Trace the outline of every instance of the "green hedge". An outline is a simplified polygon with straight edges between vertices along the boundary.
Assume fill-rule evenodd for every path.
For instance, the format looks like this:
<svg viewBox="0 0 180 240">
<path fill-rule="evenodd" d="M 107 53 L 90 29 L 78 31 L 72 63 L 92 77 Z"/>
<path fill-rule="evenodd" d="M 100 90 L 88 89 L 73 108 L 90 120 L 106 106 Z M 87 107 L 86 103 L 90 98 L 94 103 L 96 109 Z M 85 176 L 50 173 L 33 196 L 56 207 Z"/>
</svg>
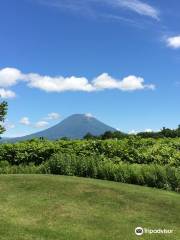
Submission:
<svg viewBox="0 0 180 240">
<path fill-rule="evenodd" d="M 99 156 L 78 156 L 73 154 L 63 153 L 56 153 L 47 161 L 37 166 L 33 164 L 25 165 L 12 165 L 7 161 L 0 161 L 0 174 L 36 173 L 66 175 L 71 176 L 88 177 L 93 178 L 113 181 L 146 186 L 160 188 L 180 192 L 180 168 L 177 168 L 166 165 L 167 166 L 162 166 L 154 164 L 133 164 L 121 162 L 114 162 L 109 159 Z"/>
<path fill-rule="evenodd" d="M 44 170 L 44 173 L 58 174 L 63 175 L 76 176 L 85 177 L 89 177 L 120 182 L 147 186 L 177 191 L 179 191 L 180 185 L 180 169 L 178 168 L 167 166 L 163 166 L 152 164 L 132 164 L 120 162 L 118 163 L 114 163 L 110 160 L 95 156 L 83 157 L 84 156 L 79 157 L 72 155 L 59 153 L 52 156 L 43 166 L 42 171 Z"/>
<path fill-rule="evenodd" d="M 92 141 L 82 140 L 66 141 L 62 140 L 56 141 L 36 140 L 23 142 L 12 144 L 0 144 L 0 161 L 7 161 L 13 165 L 25 164 L 34 163 L 36 166 L 48 160 L 53 154 L 58 152 L 78 155 L 79 156 L 84 156 L 86 157 L 94 155 L 103 156 L 110 159 L 114 162 L 122 162 L 144 164 L 150 164 L 152 163 L 160 165 L 168 165 L 177 167 L 180 166 L 180 138 L 174 139 L 144 139 L 137 137 L 129 137 L 131 138 L 120 140 L 90 140 Z"/>
</svg>

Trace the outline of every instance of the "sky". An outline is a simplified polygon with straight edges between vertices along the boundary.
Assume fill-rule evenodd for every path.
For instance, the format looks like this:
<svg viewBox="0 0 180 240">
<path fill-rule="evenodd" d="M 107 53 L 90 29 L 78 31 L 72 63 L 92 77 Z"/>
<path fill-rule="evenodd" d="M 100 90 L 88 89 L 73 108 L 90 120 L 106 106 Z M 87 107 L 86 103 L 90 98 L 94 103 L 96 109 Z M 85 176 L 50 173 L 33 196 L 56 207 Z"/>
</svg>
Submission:
<svg viewBox="0 0 180 240">
<path fill-rule="evenodd" d="M 7 130 L 3 136 L 10 137 L 23 136 L 50 127 L 72 114 L 79 113 L 90 114 L 107 124 L 124 132 L 157 131 L 163 127 L 176 128 L 180 121 L 180 24 L 180 1 L 148 0 L 1 0 L 0 29 L 0 101 L 6 100 L 9 106 L 7 118 L 4 124 Z"/>
</svg>

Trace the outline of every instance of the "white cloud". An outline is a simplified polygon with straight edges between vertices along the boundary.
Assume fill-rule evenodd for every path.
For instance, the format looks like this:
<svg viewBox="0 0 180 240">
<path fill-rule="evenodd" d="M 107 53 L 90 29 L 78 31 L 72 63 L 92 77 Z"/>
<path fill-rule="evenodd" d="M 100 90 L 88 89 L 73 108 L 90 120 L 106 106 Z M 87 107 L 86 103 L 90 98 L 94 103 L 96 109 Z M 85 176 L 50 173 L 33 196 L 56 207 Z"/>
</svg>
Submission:
<svg viewBox="0 0 180 240">
<path fill-rule="evenodd" d="M 180 35 L 178 35 L 176 36 L 167 38 L 166 41 L 168 46 L 172 48 L 176 49 L 180 48 Z"/>
<path fill-rule="evenodd" d="M 104 6 L 113 8 L 116 10 L 118 10 L 122 8 L 132 11 L 140 15 L 142 15 L 158 20 L 159 18 L 159 10 L 153 6 L 142 1 L 138 0 L 89 0 L 83 1 L 85 0 L 67 0 L 69 1 L 61 0 L 39 0 L 40 3 L 43 3 L 47 5 L 60 8 L 65 9 L 72 11 L 79 12 L 82 14 L 86 13 L 86 15 L 95 16 L 93 15 L 101 16 L 107 11 L 103 8 L 102 7 L 99 11 L 99 7 Z"/>
<path fill-rule="evenodd" d="M 132 130 L 128 133 L 131 134 L 136 135 L 137 133 L 137 131 L 136 130 Z"/>
<path fill-rule="evenodd" d="M 44 76 L 40 75 L 36 73 L 23 74 L 18 70 L 14 72 L 19 72 L 22 74 L 16 75 L 17 79 L 13 78 L 13 84 L 17 83 L 20 80 L 26 82 L 28 87 L 35 88 L 48 92 L 52 92 L 75 91 L 79 91 L 90 92 L 108 89 L 117 89 L 123 91 L 131 91 L 147 89 L 153 89 L 156 87 L 152 84 L 145 84 L 143 78 L 132 75 L 119 80 L 114 78 L 107 73 L 102 74 L 91 81 L 84 77 L 76 77 L 74 76 L 70 77 L 56 76 L 58 77 Z M 13 92 L 8 91 L 9 96 L 14 97 Z M 2 95 L 5 94 L 2 90 Z M 7 79 L 6 77 L 5 75 L 5 79 Z M 11 70 L 14 71 L 15 69 Z"/>
<path fill-rule="evenodd" d="M 9 87 L 14 85 L 17 84 L 17 81 L 23 79 L 23 75 L 22 75 L 21 71 L 17 70 L 19 69 L 13 68 L 3 68 L 5 69 L 0 69 L 0 87 Z"/>
<path fill-rule="evenodd" d="M 54 113 L 49 113 L 47 117 L 44 119 L 51 120 L 57 120 L 61 118 L 59 117 L 61 117 L 59 113 L 52 112 Z"/>
<path fill-rule="evenodd" d="M 37 128 L 42 128 L 46 127 L 49 123 L 45 121 L 38 121 L 34 126 Z"/>
<path fill-rule="evenodd" d="M 84 115 L 88 118 L 93 118 L 93 114 L 91 113 L 87 113 Z"/>
<path fill-rule="evenodd" d="M 23 125 L 29 126 L 31 124 L 28 117 L 23 117 L 19 122 Z"/>
<path fill-rule="evenodd" d="M 159 19 L 159 11 L 154 7 L 150 5 L 139 0 L 119 0 L 111 1 L 113 0 L 108 0 L 110 3 L 115 5 L 118 6 L 116 7 L 121 6 L 137 13 L 141 15 L 147 16 L 153 18 L 157 20 Z"/>
<path fill-rule="evenodd" d="M 94 89 L 101 89 L 99 90 L 106 89 L 111 89 L 118 88 L 118 84 L 117 80 L 113 79 L 111 76 L 106 73 L 104 73 L 102 74 L 93 80 L 93 82 L 92 82 L 94 87 L 96 88 Z"/>
<path fill-rule="evenodd" d="M 145 129 L 145 132 L 150 133 L 154 131 L 151 129 Z"/>
<path fill-rule="evenodd" d="M 154 90 L 153 89 L 156 87 L 152 84 L 150 84 L 148 85 L 144 84 L 144 79 L 140 77 L 138 77 L 131 75 L 122 79 L 123 80 L 117 80 L 114 78 L 113 78 L 106 73 L 105 73 L 93 80 L 93 84 L 96 89 L 101 89 L 99 90 L 106 89 L 118 89 L 124 91 L 132 91 L 145 89 L 145 88 Z"/>
<path fill-rule="evenodd" d="M 15 92 L 14 92 L 10 90 L 5 90 L 4 88 L 0 88 L 0 98 L 5 98 L 3 99 L 12 98 L 16 97 L 16 96 Z"/>
<path fill-rule="evenodd" d="M 38 128 L 42 128 L 48 125 L 49 123 L 49 122 L 42 120 L 35 123 L 31 123 L 28 117 L 24 117 L 20 119 L 19 123 L 23 124 L 22 125 Z"/>
<path fill-rule="evenodd" d="M 140 90 L 145 88 L 149 88 L 150 87 L 151 89 L 151 86 L 147 85 L 148 86 L 144 85 L 144 79 L 140 77 L 133 76 L 129 76 L 125 78 L 120 82 L 119 83 L 119 87 L 120 89 L 125 91 L 128 90 L 126 91 Z"/>
<path fill-rule="evenodd" d="M 155 89 L 155 86 L 153 84 L 149 84 L 149 85 L 144 84 L 144 79 L 140 77 L 137 77 L 132 75 L 130 76 L 129 76 L 125 78 L 120 82 L 119 83 L 119 89 L 123 90 L 124 91 L 128 91 L 141 90 L 146 88 L 149 89 L 153 89 L 151 90 Z"/>
<path fill-rule="evenodd" d="M 54 92 L 73 91 L 85 91 L 89 92 L 93 90 L 92 86 L 85 77 L 73 77 L 75 76 L 64 78 L 66 77 L 60 76 L 58 77 L 42 76 L 38 74 L 35 74 L 31 73 L 33 74 L 28 74 L 26 75 L 26 79 L 29 80 L 28 86 L 34 88 L 38 88 L 47 92 Z"/>
</svg>

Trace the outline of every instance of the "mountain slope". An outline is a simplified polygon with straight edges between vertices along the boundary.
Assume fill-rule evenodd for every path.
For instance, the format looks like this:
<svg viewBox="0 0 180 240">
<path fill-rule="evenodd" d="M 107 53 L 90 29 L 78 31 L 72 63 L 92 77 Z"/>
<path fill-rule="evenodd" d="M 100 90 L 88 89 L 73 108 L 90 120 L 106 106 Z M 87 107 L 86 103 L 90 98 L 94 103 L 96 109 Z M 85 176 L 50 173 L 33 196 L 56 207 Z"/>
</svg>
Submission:
<svg viewBox="0 0 180 240">
<path fill-rule="evenodd" d="M 84 137 L 87 133 L 90 133 L 97 136 L 107 131 L 115 131 L 115 129 L 101 122 L 95 118 L 84 114 L 74 114 L 64 120 L 58 124 L 50 128 L 43 131 L 39 132 L 19 138 L 11 139 L 11 141 L 15 141 L 26 140 L 34 138 L 38 138 L 43 137 L 52 140 L 58 139 L 63 137 L 67 137 L 73 139 L 80 139 Z"/>
</svg>

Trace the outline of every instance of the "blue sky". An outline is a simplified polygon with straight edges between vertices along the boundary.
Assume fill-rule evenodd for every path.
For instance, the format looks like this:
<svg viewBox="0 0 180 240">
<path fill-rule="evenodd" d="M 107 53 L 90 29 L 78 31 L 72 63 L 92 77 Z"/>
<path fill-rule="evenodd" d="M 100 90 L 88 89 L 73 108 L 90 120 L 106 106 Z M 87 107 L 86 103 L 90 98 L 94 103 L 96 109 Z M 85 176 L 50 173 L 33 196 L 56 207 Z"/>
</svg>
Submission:
<svg viewBox="0 0 180 240">
<path fill-rule="evenodd" d="M 9 105 L 8 117 L 5 123 L 7 130 L 4 136 L 12 137 L 19 136 L 38 131 L 51 126 L 73 113 L 89 113 L 106 123 L 125 132 L 146 130 L 147 129 L 158 130 L 164 126 L 175 128 L 180 122 L 180 114 L 179 110 L 180 98 L 180 30 L 179 26 L 180 18 L 180 2 L 176 0 L 170 2 L 162 0 L 157 1 L 152 0 L 54 0 L 1 0 L 0 27 L 1 31 L 0 38 L 0 92 L 1 98 L 7 100 Z"/>
</svg>

